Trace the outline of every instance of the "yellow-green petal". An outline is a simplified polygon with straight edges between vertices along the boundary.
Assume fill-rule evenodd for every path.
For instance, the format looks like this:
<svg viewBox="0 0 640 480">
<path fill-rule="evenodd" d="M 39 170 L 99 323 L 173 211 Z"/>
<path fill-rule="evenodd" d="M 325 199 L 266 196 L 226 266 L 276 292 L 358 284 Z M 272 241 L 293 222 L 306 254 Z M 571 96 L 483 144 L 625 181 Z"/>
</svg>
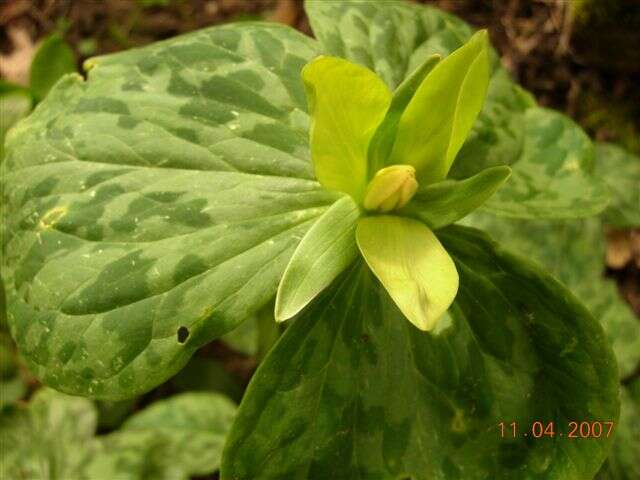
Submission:
<svg viewBox="0 0 640 480">
<path fill-rule="evenodd" d="M 390 105 L 384 118 L 378 127 L 370 142 L 368 153 L 369 167 L 369 175 L 371 175 L 388 164 L 389 158 L 392 151 L 398 127 L 399 122 L 405 109 L 413 97 L 416 91 L 423 82 L 426 77 L 438 63 L 441 59 L 441 55 L 435 54 L 428 58 L 408 76 L 404 80 L 393 93 Z"/>
<path fill-rule="evenodd" d="M 396 138 L 389 163 L 394 164 L 410 164 L 416 167 L 418 181 L 423 185 L 444 179 L 483 105 L 489 81 L 488 41 L 487 32 L 483 30 L 477 33 L 463 46 L 438 63 L 430 72 L 419 87 L 404 111 L 400 119 Z"/>
<path fill-rule="evenodd" d="M 386 85 L 376 74 L 364 67 L 336 57 L 322 56 L 305 65 L 302 75 L 308 100 L 311 117 L 310 139 L 311 145 L 311 154 L 317 179 L 326 188 L 343 192 L 348 194 L 358 201 L 362 200 L 367 181 L 367 154 L 369 143 L 376 129 L 383 119 L 391 101 L 391 93 Z"/>
<path fill-rule="evenodd" d="M 433 329 L 439 319 L 447 310 L 456 296 L 459 280 L 455 264 L 432 231 L 423 224 L 415 220 L 394 216 L 375 216 L 363 218 L 359 221 L 356 231 L 357 244 L 369 267 L 385 288 L 395 303 L 410 322 L 420 329 L 427 331 Z"/>
</svg>

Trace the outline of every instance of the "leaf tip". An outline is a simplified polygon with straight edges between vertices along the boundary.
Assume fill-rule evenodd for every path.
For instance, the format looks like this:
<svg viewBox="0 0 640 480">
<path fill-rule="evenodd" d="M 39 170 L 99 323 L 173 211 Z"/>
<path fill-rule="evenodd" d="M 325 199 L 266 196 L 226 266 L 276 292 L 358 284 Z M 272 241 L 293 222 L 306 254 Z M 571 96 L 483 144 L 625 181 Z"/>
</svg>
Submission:
<svg viewBox="0 0 640 480">
<path fill-rule="evenodd" d="M 291 312 L 290 302 L 287 302 L 283 293 L 284 289 L 283 285 L 283 281 L 281 281 L 277 290 L 274 311 L 274 316 L 276 323 L 281 323 L 289 319 L 294 316 L 298 312 Z"/>
<path fill-rule="evenodd" d="M 496 168 L 500 169 L 498 171 L 502 181 L 501 183 L 503 183 L 507 180 L 509 179 L 512 174 L 512 168 L 508 166 L 501 166 Z"/>
<path fill-rule="evenodd" d="M 488 47 L 489 42 L 489 38 L 488 29 L 483 29 L 479 30 L 473 35 L 472 40 L 474 39 L 479 43 L 481 43 L 483 48 Z"/>
</svg>

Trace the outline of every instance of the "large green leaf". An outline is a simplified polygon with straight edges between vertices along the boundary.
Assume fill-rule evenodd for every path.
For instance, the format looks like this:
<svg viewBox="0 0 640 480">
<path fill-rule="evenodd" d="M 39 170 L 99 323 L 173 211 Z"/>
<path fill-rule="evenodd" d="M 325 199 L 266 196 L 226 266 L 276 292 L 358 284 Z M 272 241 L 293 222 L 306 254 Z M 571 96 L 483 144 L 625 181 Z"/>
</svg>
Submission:
<svg viewBox="0 0 640 480">
<path fill-rule="evenodd" d="M 32 104 L 32 100 L 28 95 L 21 91 L 14 91 L 0 95 L 0 158 L 4 150 L 4 143 L 5 137 L 9 129 L 19 120 L 28 114 Z"/>
<path fill-rule="evenodd" d="M 0 163 L 4 157 L 5 148 L 4 146 L 6 134 L 13 125 L 28 114 L 32 106 L 32 99 L 26 92 L 19 90 L 13 90 L 6 93 L 0 93 Z"/>
<path fill-rule="evenodd" d="M 308 135 L 309 120 L 300 72 L 305 63 L 318 54 L 314 41 L 284 26 L 246 23 L 241 25 L 208 29 L 140 49 L 87 61 L 88 80 L 72 75 L 61 80 L 31 116 L 12 130 L 2 171 L 3 221 L 9 233 L 3 237 L 3 269 L 12 333 L 32 370 L 46 383 L 64 391 L 99 397 L 123 398 L 150 389 L 179 370 L 198 347 L 231 330 L 274 297 L 279 280 L 296 245 L 313 222 L 338 197 L 315 183 L 309 158 Z"/>
<path fill-rule="evenodd" d="M 463 221 L 469 225 L 483 229 L 511 250 L 525 255 L 541 264 L 551 273 L 565 284 L 591 311 L 595 318 L 601 322 L 609 338 L 617 359 L 621 376 L 626 377 L 640 365 L 640 325 L 634 313 L 621 296 L 614 281 L 603 278 L 604 270 L 605 240 L 601 222 L 598 218 L 572 221 L 541 221 L 501 218 L 485 213 L 475 212 Z"/>
<path fill-rule="evenodd" d="M 613 144 L 599 143 L 595 147 L 595 173 L 605 181 L 611 192 L 611 202 L 603 215 L 603 219 L 606 224 L 619 228 L 627 228 L 640 227 L 640 157 L 634 155 L 620 147 Z"/>
<path fill-rule="evenodd" d="M 584 480 L 593 477 L 605 458 L 611 439 L 567 440 L 568 422 L 576 419 L 616 421 L 618 416 L 616 364 L 601 327 L 560 284 L 531 264 L 505 252 L 477 231 L 451 226 L 441 236 L 444 245 L 456 260 L 461 279 L 459 293 L 447 319 L 431 334 L 422 333 L 406 321 L 367 269 L 357 264 L 290 326 L 253 378 L 225 447 L 222 469 L 223 480 L 362 478 L 371 479 L 507 479 Z M 534 421 L 555 422 L 555 433 L 564 432 L 564 437 L 533 439 L 531 427 Z M 516 421 L 519 427 L 517 438 L 501 438 L 499 424 Z"/>
<path fill-rule="evenodd" d="M 315 36 L 319 41 L 326 53 L 344 58 L 361 64 L 376 72 L 393 90 L 432 54 L 447 54 L 461 46 L 471 35 L 470 27 L 457 18 L 435 8 L 422 6 L 399 0 L 386 0 L 382 2 L 374 2 L 367 0 L 351 0 L 338 2 L 321 0 L 305 0 L 305 7 Z"/>
<path fill-rule="evenodd" d="M 490 166 L 510 165 L 514 171 L 510 183 L 488 204 L 494 211 L 504 215 L 527 218 L 545 217 L 566 218 L 590 216 L 606 208 L 608 193 L 603 183 L 591 175 L 592 147 L 588 138 L 578 126 L 560 114 L 536 107 L 530 96 L 515 85 L 504 68 L 495 63 L 485 104 L 468 139 L 454 163 L 451 176 L 458 179 L 468 177 Z M 343 57 L 371 68 L 393 89 L 432 54 L 447 55 L 463 45 L 471 35 L 471 28 L 460 20 L 435 8 L 394 0 L 379 2 L 352 0 L 341 2 L 306 0 L 306 9 L 315 35 L 326 53 Z"/>
<path fill-rule="evenodd" d="M 132 433 L 148 433 L 165 437 L 167 444 L 164 452 L 157 452 L 157 461 L 159 465 L 167 464 L 180 465 L 191 474 L 203 475 L 212 472 L 220 465 L 222 449 L 227 433 L 234 419 L 236 407 L 232 402 L 220 395 L 203 392 L 181 394 L 153 404 L 142 411 L 137 413 L 124 423 L 119 431 L 122 435 Z M 170 459 L 162 457 L 170 454 Z"/>
<path fill-rule="evenodd" d="M 36 479 L 61 479 L 76 476 L 85 460 L 86 451 L 92 449 L 88 444 L 85 448 L 82 443 L 91 441 L 96 427 L 97 419 L 96 412 L 90 400 L 62 395 L 52 390 L 42 389 L 35 394 L 28 407 L 17 407 L 0 411 L 0 449 L 2 456 L 0 463 L 0 478 L 7 479 L 31 478 Z"/>
<path fill-rule="evenodd" d="M 79 479 L 104 480 L 143 480 L 151 478 L 161 480 L 186 480 L 192 476 L 211 473 L 218 468 L 223 441 L 232 421 L 236 407 L 222 396 L 210 393 L 194 393 L 179 395 L 152 405 L 133 416 L 122 429 L 105 436 L 94 437 L 97 418 L 95 406 L 87 399 L 69 396 L 47 389 L 38 391 L 27 407 L 18 407 L 0 412 L 0 444 L 3 456 L 0 465 L 0 477 L 4 479 L 64 480 Z"/>
<path fill-rule="evenodd" d="M 524 112 L 525 131 L 520 153 L 512 165 L 513 174 L 509 183 L 487 202 L 485 208 L 495 213 L 506 216 L 528 218 L 558 218 L 587 217 L 601 212 L 609 201 L 609 194 L 605 184 L 591 175 L 593 156 L 593 145 L 586 133 L 567 117 L 557 112 L 537 107 L 531 107 Z"/>
<path fill-rule="evenodd" d="M 486 168 L 501 165 L 514 165 L 522 155 L 525 136 L 525 112 L 530 108 L 536 108 L 536 103 L 532 96 L 514 84 L 508 72 L 504 69 L 498 68 L 493 73 L 489 86 L 484 106 L 477 119 L 450 172 L 450 176 L 459 179 L 466 178 Z"/>
</svg>

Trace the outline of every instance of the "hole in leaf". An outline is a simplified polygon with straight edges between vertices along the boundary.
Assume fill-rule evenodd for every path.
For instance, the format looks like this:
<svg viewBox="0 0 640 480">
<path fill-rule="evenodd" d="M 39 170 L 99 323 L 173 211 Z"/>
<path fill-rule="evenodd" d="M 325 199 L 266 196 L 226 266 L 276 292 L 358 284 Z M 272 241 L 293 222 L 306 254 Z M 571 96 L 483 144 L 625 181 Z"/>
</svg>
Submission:
<svg viewBox="0 0 640 480">
<path fill-rule="evenodd" d="M 180 344 L 184 344 L 188 338 L 190 333 L 188 328 L 183 326 L 181 326 L 177 331 L 177 339 Z"/>
</svg>

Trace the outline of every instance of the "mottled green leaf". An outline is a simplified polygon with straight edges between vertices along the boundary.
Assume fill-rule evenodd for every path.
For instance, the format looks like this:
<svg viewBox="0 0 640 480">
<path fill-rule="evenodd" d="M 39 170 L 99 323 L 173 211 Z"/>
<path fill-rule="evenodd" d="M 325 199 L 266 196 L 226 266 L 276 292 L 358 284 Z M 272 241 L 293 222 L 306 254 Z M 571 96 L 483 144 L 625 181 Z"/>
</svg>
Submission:
<svg viewBox="0 0 640 480">
<path fill-rule="evenodd" d="M 486 101 L 466 141 L 458 155 L 449 176 L 459 179 L 466 178 L 486 168 L 501 165 L 513 165 L 517 163 L 522 154 L 525 132 L 525 120 L 524 116 L 527 109 L 535 107 L 536 103 L 532 96 L 513 83 L 509 73 L 504 68 L 496 68 L 493 72 L 488 88 Z"/>
<path fill-rule="evenodd" d="M 452 180 L 446 180 L 420 188 L 409 204 L 401 210 L 400 214 L 414 217 L 422 221 L 432 229 L 442 228 L 459 220 L 478 208 L 500 188 L 510 175 L 511 171 L 508 166 L 490 167 L 469 178 L 460 181 Z"/>
<path fill-rule="evenodd" d="M 40 100 L 44 98 L 53 86 L 60 78 L 66 74 L 76 71 L 76 59 L 73 51 L 65 41 L 59 34 L 53 34 L 45 38 L 38 48 L 32 61 L 30 69 L 30 89 L 36 100 Z"/>
<path fill-rule="evenodd" d="M 526 93 L 513 84 L 505 70 L 498 69 L 493 74 L 484 108 L 452 168 L 450 176 L 457 179 L 464 179 L 486 168 L 498 165 L 510 165 L 513 173 L 508 183 L 486 205 L 492 212 L 505 216 L 528 218 L 569 218 L 590 216 L 602 211 L 610 198 L 603 182 L 593 174 L 593 146 L 587 135 L 571 120 L 559 113 L 535 106 Z"/>
<path fill-rule="evenodd" d="M 419 66 L 423 64 L 428 57 L 434 54 L 447 54 L 459 47 L 471 36 L 471 28 L 454 16 L 432 7 L 396 0 L 386 0 L 382 2 L 374 2 L 366 0 L 345 1 L 305 0 L 305 7 L 314 34 L 326 53 L 344 58 L 363 65 L 375 71 L 393 90 L 399 85 Z"/>
<path fill-rule="evenodd" d="M 382 284 L 397 306 L 411 323 L 421 330 L 432 330 L 451 304 L 458 290 L 458 275 L 454 263 L 433 232 L 423 224 L 412 219 L 386 215 L 362 218 L 358 223 L 356 232 L 357 244 L 364 259 L 369 267 Z"/>
<path fill-rule="evenodd" d="M 591 219 L 568 221 L 521 220 L 496 217 L 489 214 L 475 212 L 464 220 L 466 224 L 483 229 L 508 248 L 542 264 L 546 269 L 565 284 L 589 309 L 602 324 L 616 355 L 621 377 L 625 377 L 636 369 L 640 362 L 640 325 L 634 313 L 621 296 L 614 281 L 605 279 L 604 274 L 605 239 L 600 219 Z"/>
<path fill-rule="evenodd" d="M 155 403 L 128 419 L 119 430 L 120 435 L 147 432 L 166 438 L 165 452 L 158 456 L 157 463 L 162 464 L 180 465 L 181 469 L 193 475 L 201 475 L 212 473 L 220 464 L 222 449 L 227 433 L 233 421 L 236 408 L 234 404 L 223 396 L 211 393 L 184 393 Z M 162 457 L 170 454 L 170 458 Z"/>
<path fill-rule="evenodd" d="M 278 288 L 275 305 L 275 321 L 284 321 L 296 315 L 324 289 L 358 257 L 358 251 L 355 239 L 356 223 L 362 212 L 350 197 L 345 196 L 329 208 L 306 233 L 294 253 L 284 273 Z"/>
<path fill-rule="evenodd" d="M 235 408 L 227 399 L 216 394 L 206 393 L 182 394 L 154 404 L 133 416 L 122 429 L 108 435 L 95 437 L 97 411 L 90 400 L 68 396 L 46 388 L 38 391 L 27 407 L 18 407 L 0 412 L 0 441 L 4 458 L 0 465 L 0 478 L 12 479 L 65 480 L 70 479 L 117 480 L 186 480 L 193 475 L 211 473 L 218 468 L 223 439 L 232 421 Z"/>
<path fill-rule="evenodd" d="M 362 199 L 367 177 L 367 154 L 370 140 L 383 118 L 391 100 L 391 94 L 387 86 L 371 71 L 361 66 L 336 57 L 321 56 L 304 67 L 302 75 L 307 95 L 311 120 L 310 134 L 311 154 L 317 179 L 326 188 L 349 194 L 358 201 Z"/>
<path fill-rule="evenodd" d="M 492 78 L 484 108 L 452 168 L 451 177 L 459 179 L 466 178 L 486 168 L 498 165 L 510 165 L 513 172 L 508 184 L 486 204 L 494 213 L 507 216 L 526 218 L 570 218 L 594 215 L 605 207 L 610 197 L 603 182 L 593 174 L 593 146 L 587 135 L 570 119 L 557 112 L 537 107 L 528 94 L 514 84 L 504 69 L 496 69 Z"/>
<path fill-rule="evenodd" d="M 494 213 L 506 216 L 528 218 L 566 218 L 591 216 L 600 212 L 608 203 L 609 195 L 605 184 L 591 175 L 593 156 L 593 146 L 587 135 L 569 118 L 557 112 L 533 106 L 524 112 L 525 131 L 520 156 L 512 166 L 513 174 L 508 184 L 486 203 L 485 208 Z"/>
<path fill-rule="evenodd" d="M 433 55 L 427 59 L 424 63 L 413 71 L 398 87 L 394 92 L 388 109 L 382 121 L 376 130 L 370 142 L 368 150 L 369 172 L 370 178 L 386 165 L 392 151 L 399 123 L 403 112 L 426 77 L 442 58 L 438 55 Z"/>
<path fill-rule="evenodd" d="M 22 92 L 18 91 L 0 95 L 0 162 L 4 154 L 4 143 L 6 135 L 10 128 L 19 120 L 26 116 L 31 109 L 32 101 L 30 97 Z"/>
<path fill-rule="evenodd" d="M 528 218 L 546 217 L 555 218 L 573 218 L 594 215 L 606 207 L 609 195 L 603 183 L 591 174 L 592 146 L 586 134 L 569 119 L 557 113 L 536 107 L 531 95 L 515 85 L 504 68 L 494 61 L 487 99 L 466 143 L 462 148 L 452 168 L 451 177 L 462 180 L 492 166 L 510 165 L 514 172 L 507 187 L 503 188 L 489 203 L 493 211 L 508 216 Z M 447 55 L 463 45 L 471 35 L 470 27 L 457 18 L 434 8 L 407 2 L 390 0 L 382 2 L 358 1 L 333 2 L 320 0 L 307 0 L 305 4 L 312 28 L 324 52 L 343 57 L 371 68 L 393 89 L 432 54 Z"/>
<path fill-rule="evenodd" d="M 41 389 L 32 398 L 28 407 L 16 407 L 0 412 L 0 449 L 3 455 L 0 464 L 0 479 L 22 479 L 54 480 L 66 478 L 77 478 L 82 465 L 86 460 L 87 451 L 92 449 L 91 443 L 96 424 L 96 412 L 90 400 L 59 394 L 53 390 Z"/>
<path fill-rule="evenodd" d="M 611 202 L 603 214 L 603 221 L 608 225 L 618 228 L 629 228 L 640 227 L 640 158 L 613 144 L 597 143 L 595 147 L 595 175 L 603 179 L 611 191 Z"/>
<path fill-rule="evenodd" d="M 568 422 L 577 419 L 618 420 L 618 386 L 613 355 L 600 326 L 560 284 L 531 264 L 510 255 L 476 231 L 449 226 L 440 239 L 455 259 L 460 273 L 460 290 L 448 316 L 433 333 L 420 332 L 407 322 L 366 268 L 358 265 L 340 279 L 311 308 L 303 313 L 289 328 L 253 377 L 223 454 L 222 479 L 231 480 L 360 478 L 386 480 L 411 477 L 416 480 L 451 479 L 585 480 L 594 476 L 607 454 L 611 439 L 567 440 Z M 565 437 L 538 439 L 524 436 L 534 421 L 555 422 L 556 430 L 565 432 Z M 518 422 L 520 435 L 516 438 L 501 438 L 499 422 Z"/>
<path fill-rule="evenodd" d="M 249 24 L 208 29 L 140 49 L 88 60 L 88 80 L 72 75 L 61 80 L 31 116 L 13 130 L 1 176 L 4 195 L 3 222 L 10 234 L 3 237 L 3 269 L 12 333 L 34 373 L 46 383 L 66 392 L 117 399 L 145 392 L 180 370 L 198 347 L 231 330 L 271 300 L 290 257 L 306 230 L 339 196 L 322 189 L 313 178 L 308 142 L 309 120 L 300 69 L 318 53 L 314 41 L 284 26 Z"/>
<path fill-rule="evenodd" d="M 416 167 L 418 180 L 421 184 L 428 184 L 444 179 L 483 105 L 489 79 L 488 36 L 487 31 L 479 31 L 464 46 L 458 49 L 436 65 L 418 88 L 402 114 L 398 126 L 397 135 L 388 164 L 409 164 Z"/>
</svg>

